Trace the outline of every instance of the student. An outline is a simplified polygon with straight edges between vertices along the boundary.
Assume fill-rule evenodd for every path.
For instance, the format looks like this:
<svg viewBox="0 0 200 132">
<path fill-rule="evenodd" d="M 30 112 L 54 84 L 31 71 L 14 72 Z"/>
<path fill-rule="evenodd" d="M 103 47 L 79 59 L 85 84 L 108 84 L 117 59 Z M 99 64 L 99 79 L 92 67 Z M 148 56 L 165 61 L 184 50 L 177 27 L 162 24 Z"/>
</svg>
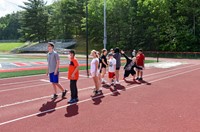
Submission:
<svg viewBox="0 0 200 132">
<path fill-rule="evenodd" d="M 136 57 L 136 51 L 134 49 L 132 52 L 132 57 Z"/>
<path fill-rule="evenodd" d="M 68 102 L 68 103 L 72 104 L 70 103 L 75 103 L 79 101 L 78 97 L 77 82 L 77 81 L 79 77 L 79 64 L 76 58 L 75 57 L 75 52 L 76 51 L 73 50 L 69 51 L 70 62 L 69 66 L 68 75 L 68 79 L 70 80 L 70 84 L 71 98 Z"/>
<path fill-rule="evenodd" d="M 105 49 L 102 50 L 101 62 L 99 63 L 101 63 L 101 67 L 100 72 L 101 70 L 101 75 L 102 81 L 100 82 L 105 83 L 106 82 L 104 78 L 106 73 L 106 67 L 108 66 L 107 61 L 106 54 L 107 56 L 107 50 Z"/>
<path fill-rule="evenodd" d="M 114 58 L 112 53 L 109 53 L 108 56 L 109 57 L 108 64 L 109 65 L 108 70 L 108 77 L 110 82 L 109 86 L 111 86 L 114 82 L 114 87 L 116 84 L 115 79 L 116 65 L 116 59 Z"/>
<path fill-rule="evenodd" d="M 100 88 L 99 81 L 99 70 L 98 69 L 99 61 L 97 53 L 97 51 L 93 50 L 92 50 L 90 55 L 93 57 L 92 62 L 91 60 L 90 70 L 91 78 L 92 76 L 95 85 L 94 94 L 94 96 L 101 94 L 101 92 L 99 88 Z"/>
<path fill-rule="evenodd" d="M 65 89 L 59 84 L 59 69 L 60 59 L 58 53 L 54 51 L 54 44 L 53 42 L 49 42 L 48 45 L 48 55 L 47 53 L 48 68 L 46 74 L 49 75 L 50 82 L 52 83 L 54 89 L 54 93 L 52 97 L 52 99 L 56 99 L 58 97 L 57 92 L 56 86 L 57 87 L 62 91 L 62 98 L 64 98 L 67 92 L 67 90 L 63 90 Z"/>
<path fill-rule="evenodd" d="M 140 67 L 136 65 L 136 59 L 134 58 L 130 59 L 125 53 L 124 51 L 121 51 L 121 53 L 126 59 L 126 63 L 124 67 L 125 73 L 124 71 L 124 76 L 123 80 L 126 81 L 126 78 L 131 74 L 133 78 L 133 81 L 136 82 L 137 82 L 135 79 L 135 75 L 136 73 L 134 69 L 135 67 L 139 69 L 143 69 L 141 68 Z"/>
<path fill-rule="evenodd" d="M 111 48 L 109 53 L 112 53 L 114 56 L 114 50 L 115 49 Z"/>
<path fill-rule="evenodd" d="M 116 60 L 116 73 L 115 71 L 116 79 L 116 84 L 119 84 L 119 72 L 121 65 L 121 54 L 119 48 L 117 48 L 119 47 L 115 48 L 115 52 L 114 57 Z"/>
<path fill-rule="evenodd" d="M 138 53 L 136 57 L 136 63 L 140 68 L 139 70 L 137 67 L 137 76 L 136 80 L 142 81 L 143 79 L 143 71 L 144 67 L 145 55 L 143 53 L 142 49 L 140 49 L 139 48 Z"/>
</svg>

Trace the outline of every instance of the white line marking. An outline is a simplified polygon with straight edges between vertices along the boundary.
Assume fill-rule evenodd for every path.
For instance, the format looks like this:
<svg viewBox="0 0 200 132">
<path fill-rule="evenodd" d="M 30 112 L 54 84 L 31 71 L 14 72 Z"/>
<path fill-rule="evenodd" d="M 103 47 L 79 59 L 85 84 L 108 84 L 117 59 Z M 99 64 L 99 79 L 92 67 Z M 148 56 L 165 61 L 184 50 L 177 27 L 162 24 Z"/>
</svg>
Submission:
<svg viewBox="0 0 200 132">
<path fill-rule="evenodd" d="M 28 86 L 21 87 L 8 89 L 2 90 L 0 90 L 0 94 L 2 92 L 12 91 L 16 90 L 25 89 L 37 86 L 38 87 L 39 86 L 50 85 L 46 83 L 45 84 L 41 84 Z M 200 65 L 200 64 L 194 64 L 196 65 L 192 65 L 179 68 L 169 70 L 160 72 L 157 72 L 152 74 L 144 75 L 144 77 L 146 77 L 159 74 L 162 73 L 164 73 L 177 70 L 184 69 L 189 67 L 193 67 L 199 65 Z M 86 79 L 88 78 L 80 78 L 82 79 L 78 79 L 81 80 Z M 68 78 L 62 77 L 62 79 L 66 79 Z M 66 80 L 64 81 L 59 81 L 62 82 L 66 82 Z M 67 81 L 69 81 L 68 79 Z"/>
<path fill-rule="evenodd" d="M 51 97 L 51 95 L 47 95 L 49 96 L 45 96 L 41 97 L 28 100 L 20 101 L 22 102 L 17 102 L 9 104 L 2 105 L 1 104 L 0 109 L 3 108 L 13 106 L 22 104 L 31 102 L 36 101 L 43 99 L 46 99 Z M 78 89 L 78 91 L 82 91 L 94 88 L 94 86 L 90 86 L 92 87 L 89 87 Z M 72 93 L 70 91 L 66 93 Z M 59 95 L 63 94 L 61 93 L 57 94 Z"/>
<path fill-rule="evenodd" d="M 48 82 L 49 83 L 51 81 L 44 79 L 40 79 L 40 81 L 44 82 Z"/>
<path fill-rule="evenodd" d="M 89 77 L 86 75 L 80 75 L 78 76 L 87 78 Z M 89 76 L 90 79 L 92 77 L 90 76 Z"/>
<path fill-rule="evenodd" d="M 59 77 L 62 79 L 67 79 L 68 81 L 68 78 L 66 77 Z"/>
<path fill-rule="evenodd" d="M 39 112 L 29 115 L 14 119 L 0 123 L 0 126 L 14 122 L 25 119 L 36 116 L 42 114 L 57 110 L 64 108 L 66 108 L 66 107 L 74 104 L 70 104 L 62 106 L 61 106 L 54 109 L 50 109 L 42 112 Z M 198 68 L 184 72 L 180 73 L 170 76 L 154 80 L 149 83 L 156 82 L 170 78 L 174 77 L 188 73 L 195 71 L 200 69 L 200 68 Z M 77 104 L 83 103 L 89 101 L 93 100 L 91 99 L 101 98 L 99 97 L 110 95 L 114 93 L 112 92 L 110 93 L 108 93 L 97 97 L 91 98 L 86 99 L 78 102 Z M 126 88 L 128 91 L 128 89 L 132 89 L 136 87 L 140 87 L 145 85 L 147 84 L 143 84 L 139 85 Z M 123 90 L 117 90 L 121 92 Z"/>
<path fill-rule="evenodd" d="M 1 86 L 9 85 L 20 84 L 32 82 L 38 82 L 38 78 L 37 80 L 33 80 L 20 82 L 9 83 L 1 84 L 0 85 Z"/>
</svg>

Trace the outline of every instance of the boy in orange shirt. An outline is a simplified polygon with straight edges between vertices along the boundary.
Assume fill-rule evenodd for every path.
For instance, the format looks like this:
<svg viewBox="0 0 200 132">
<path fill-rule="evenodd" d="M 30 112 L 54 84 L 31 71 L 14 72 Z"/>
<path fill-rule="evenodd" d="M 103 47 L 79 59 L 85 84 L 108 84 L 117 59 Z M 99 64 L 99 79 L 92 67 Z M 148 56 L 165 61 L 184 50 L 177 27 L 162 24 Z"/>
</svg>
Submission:
<svg viewBox="0 0 200 132">
<path fill-rule="evenodd" d="M 77 82 L 77 81 L 79 77 L 79 64 L 76 58 L 75 57 L 75 51 L 73 50 L 72 49 L 69 53 L 70 58 L 70 62 L 68 72 L 68 78 L 70 81 L 71 98 L 68 102 L 68 103 L 73 104 L 71 103 L 75 103 L 79 101 L 78 97 Z"/>
</svg>

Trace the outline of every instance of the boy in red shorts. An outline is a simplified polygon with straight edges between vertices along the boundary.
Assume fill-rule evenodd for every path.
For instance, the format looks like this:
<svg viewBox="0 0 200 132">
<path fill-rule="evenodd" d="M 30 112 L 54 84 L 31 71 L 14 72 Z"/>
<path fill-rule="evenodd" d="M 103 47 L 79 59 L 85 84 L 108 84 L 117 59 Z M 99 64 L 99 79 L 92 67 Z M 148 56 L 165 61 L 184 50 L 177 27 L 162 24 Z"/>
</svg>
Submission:
<svg viewBox="0 0 200 132">
<path fill-rule="evenodd" d="M 143 79 L 143 70 L 144 66 L 145 56 L 143 53 L 142 49 L 139 49 L 136 57 L 136 64 L 143 69 L 137 69 L 137 76 L 136 80 L 142 81 Z"/>
<path fill-rule="evenodd" d="M 109 85 L 111 86 L 114 81 L 114 87 L 116 82 L 115 79 L 116 65 L 116 59 L 114 58 L 112 53 L 109 53 L 108 56 L 109 57 L 108 64 L 108 76 L 110 83 Z"/>
</svg>

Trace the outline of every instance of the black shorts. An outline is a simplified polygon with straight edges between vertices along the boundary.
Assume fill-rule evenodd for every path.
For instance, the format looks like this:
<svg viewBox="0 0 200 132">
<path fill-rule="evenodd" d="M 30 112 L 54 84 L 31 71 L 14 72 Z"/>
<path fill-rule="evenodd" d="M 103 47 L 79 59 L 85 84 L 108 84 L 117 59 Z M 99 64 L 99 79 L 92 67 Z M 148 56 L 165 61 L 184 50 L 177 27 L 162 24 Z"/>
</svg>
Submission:
<svg viewBox="0 0 200 132">
<path fill-rule="evenodd" d="M 116 67 L 116 70 L 120 70 L 120 67 Z"/>
<path fill-rule="evenodd" d="M 106 68 L 106 65 L 102 65 L 101 69 L 104 68 Z"/>
<path fill-rule="evenodd" d="M 125 70 L 124 74 L 124 78 L 127 77 L 131 74 L 133 77 L 136 73 L 135 70 L 128 70 L 130 71 Z"/>
</svg>

